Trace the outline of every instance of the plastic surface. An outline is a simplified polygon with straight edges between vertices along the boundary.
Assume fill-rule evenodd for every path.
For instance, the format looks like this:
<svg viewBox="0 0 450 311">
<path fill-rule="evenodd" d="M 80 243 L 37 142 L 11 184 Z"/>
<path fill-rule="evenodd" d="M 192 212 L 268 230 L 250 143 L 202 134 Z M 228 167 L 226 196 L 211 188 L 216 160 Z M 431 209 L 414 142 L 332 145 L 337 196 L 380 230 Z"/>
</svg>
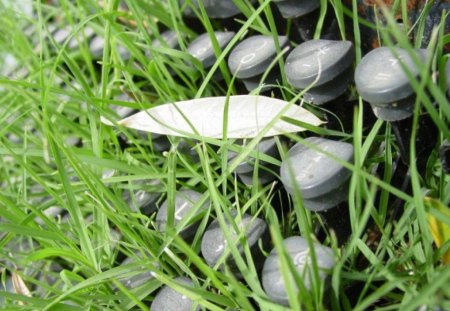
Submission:
<svg viewBox="0 0 450 311">
<path fill-rule="evenodd" d="M 447 60 L 445 74 L 446 80 L 447 92 L 450 97 L 450 60 Z"/>
<path fill-rule="evenodd" d="M 228 60 L 228 66 L 232 74 L 236 74 L 236 78 L 250 78 L 264 73 L 272 61 L 276 56 L 277 53 L 273 37 L 271 36 L 257 35 L 248 38 L 239 43 L 232 51 Z M 281 49 L 288 45 L 288 38 L 284 36 L 278 37 L 279 43 Z"/>
<path fill-rule="evenodd" d="M 276 249 L 273 249 L 265 261 L 262 273 L 262 285 L 267 295 L 276 302 L 288 306 L 289 304 L 288 297 L 285 286 L 285 282 L 280 267 L 280 260 Z M 306 240 L 299 236 L 295 236 L 287 238 L 283 242 L 284 246 L 287 252 L 303 281 L 306 289 L 310 291 L 312 282 L 311 275 L 313 273 L 312 264 L 311 251 Z M 314 242 L 314 250 L 319 271 L 319 277 L 324 283 L 328 273 L 334 266 L 334 257 L 332 249 Z"/>
<path fill-rule="evenodd" d="M 287 157 L 283 161 L 280 170 L 281 180 L 285 188 L 292 195 L 296 186 L 304 199 L 317 199 L 323 195 L 332 193 L 333 190 L 343 185 L 347 180 L 350 175 L 350 171 L 335 161 L 324 154 L 309 148 L 299 142 L 289 150 Z M 353 146 L 348 143 L 330 140 L 318 137 L 310 137 L 304 140 L 318 148 L 327 152 L 344 161 L 349 162 L 353 161 Z M 305 207 L 315 211 L 325 209 L 330 207 L 322 198 L 323 207 L 305 205 Z M 336 203 L 333 197 L 330 196 L 329 200 L 334 204 Z M 326 195 L 323 199 L 327 199 Z"/>
<path fill-rule="evenodd" d="M 241 12 L 231 0 L 208 0 L 202 2 L 205 10 L 209 18 L 219 18 L 217 19 L 229 18 L 233 16 L 237 15 Z M 193 11 L 189 7 L 184 10 L 184 15 L 190 17 L 197 17 Z M 192 0 L 192 4 L 199 10 L 198 0 Z M 180 0 L 180 4 L 182 5 L 187 1 L 183 0 Z"/>
<path fill-rule="evenodd" d="M 150 271 L 141 272 L 137 274 L 131 276 L 127 276 L 123 278 L 118 279 L 123 285 L 129 289 L 133 289 L 139 287 L 149 281 L 153 279 L 154 279 L 153 271 L 148 270 Z M 136 258 L 132 257 L 128 257 L 122 262 L 122 266 L 134 264 L 136 260 Z M 139 270 L 144 270 L 148 268 L 145 266 L 141 266 Z"/>
<path fill-rule="evenodd" d="M 73 38 L 69 41 L 68 46 L 70 49 L 74 49 L 78 47 L 81 40 L 88 40 L 94 35 L 95 31 L 90 27 L 85 27 L 85 28 L 72 37 Z"/>
<path fill-rule="evenodd" d="M 320 1 L 316 0 L 304 0 L 300 1 L 296 0 L 272 0 L 277 6 L 280 12 L 284 18 L 293 18 L 300 17 L 309 13 L 319 8 L 320 8 Z"/>
<path fill-rule="evenodd" d="M 352 66 L 354 59 L 354 50 L 352 42 L 348 41 L 318 40 L 310 40 L 299 45 L 290 53 L 286 60 L 285 67 L 286 76 L 290 84 L 297 88 L 303 89 L 314 83 L 314 86 L 319 86 L 332 80 Z"/>
<path fill-rule="evenodd" d="M 319 105 L 326 103 L 335 99 L 341 95 L 344 94 L 353 78 L 353 68 L 349 67 L 348 69 L 330 81 L 326 83 L 316 87 L 311 88 L 305 93 L 303 97 L 306 101 L 314 104 Z"/>
<path fill-rule="evenodd" d="M 152 46 L 155 47 L 161 47 L 166 46 L 173 49 L 177 48 L 179 45 L 178 36 L 176 32 L 176 31 L 171 30 L 167 30 L 160 34 L 161 39 L 156 39 L 152 41 Z"/>
<path fill-rule="evenodd" d="M 185 217 L 189 214 L 191 210 L 195 207 L 202 196 L 202 194 L 192 190 L 185 189 L 177 192 L 175 198 L 175 203 L 173 221 L 174 227 Z M 161 206 L 156 216 L 156 220 L 157 226 L 159 231 L 165 231 L 166 229 L 168 217 L 168 204 L 167 199 Z M 195 234 L 196 226 L 190 225 L 182 230 L 180 233 L 181 236 L 186 237 L 190 236 Z M 198 212 L 200 212 L 207 207 L 207 203 L 205 203 Z"/>
<path fill-rule="evenodd" d="M 404 99 L 412 95 L 414 91 L 406 74 L 401 65 L 402 62 L 410 72 L 414 78 L 418 78 L 419 72 L 412 59 L 409 55 L 407 51 L 400 48 L 394 48 L 397 54 L 395 56 L 388 47 L 380 47 L 368 53 L 361 61 L 358 65 L 355 72 L 355 81 L 358 92 L 363 99 L 374 105 L 387 104 Z M 419 60 L 423 60 L 425 53 L 416 52 Z"/>
<path fill-rule="evenodd" d="M 96 35 L 92 40 L 89 45 L 89 48 L 91 52 L 91 56 L 94 58 L 99 58 L 103 56 L 103 50 L 105 42 L 104 38 L 100 36 Z M 128 59 L 130 58 L 130 54 L 123 46 L 117 45 L 118 46 L 113 46 L 112 49 L 116 49 L 120 56 L 124 59 Z"/>
<path fill-rule="evenodd" d="M 218 261 L 228 247 L 226 239 L 218 221 L 219 220 L 214 220 L 208 227 L 203 236 L 201 244 L 201 252 L 208 265 L 212 267 L 215 266 Z M 243 214 L 241 220 L 237 222 L 238 228 L 244 232 L 248 244 L 251 249 L 257 247 L 257 241 L 267 232 L 267 224 L 261 219 L 245 214 Z M 239 233 L 235 232 L 231 224 L 227 223 L 228 228 L 231 232 L 232 236 L 235 238 L 236 246 L 242 254 L 243 250 L 237 238 Z"/>
<path fill-rule="evenodd" d="M 66 39 L 68 38 L 72 31 L 70 27 L 65 27 L 55 31 L 52 35 L 55 42 L 59 44 L 63 44 Z"/>
<path fill-rule="evenodd" d="M 210 37 L 208 33 L 205 33 L 196 38 L 187 48 L 188 52 L 194 57 L 198 59 L 203 64 L 204 68 L 208 68 L 212 66 L 216 60 L 216 58 Z M 229 42 L 235 34 L 234 32 L 214 32 L 219 46 L 222 50 Z"/>
<path fill-rule="evenodd" d="M 150 310 L 153 311 L 181 311 L 200 310 L 200 307 L 192 308 L 194 306 L 194 302 L 190 299 L 184 295 L 178 292 L 174 289 L 166 285 L 157 293 L 151 305 Z M 185 277 L 178 277 L 173 280 L 180 284 L 189 287 L 193 287 L 193 284 L 191 280 Z"/>
</svg>

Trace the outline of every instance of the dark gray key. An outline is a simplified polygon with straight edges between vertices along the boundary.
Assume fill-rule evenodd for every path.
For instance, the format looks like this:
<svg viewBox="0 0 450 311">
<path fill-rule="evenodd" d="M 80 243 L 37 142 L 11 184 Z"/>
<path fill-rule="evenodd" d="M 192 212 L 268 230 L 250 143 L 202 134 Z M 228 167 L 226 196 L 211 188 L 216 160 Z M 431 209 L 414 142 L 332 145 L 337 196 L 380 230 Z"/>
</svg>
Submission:
<svg viewBox="0 0 450 311">
<path fill-rule="evenodd" d="M 447 92 L 450 97 L 450 61 L 448 58 L 446 65 L 446 69 L 445 73 L 446 79 Z"/>
<path fill-rule="evenodd" d="M 174 221 L 174 226 L 180 222 L 197 204 L 201 198 L 202 194 L 192 190 L 185 189 L 177 192 L 175 198 Z M 168 215 L 168 204 L 167 199 L 162 205 L 159 210 L 156 216 L 156 220 L 157 226 L 159 231 L 165 231 L 167 223 Z M 180 234 L 183 238 L 187 238 L 195 234 L 197 228 L 197 224 L 193 224 L 181 230 Z M 200 208 L 199 213 L 203 210 L 207 208 L 209 202 L 207 202 Z"/>
<path fill-rule="evenodd" d="M 67 38 L 68 38 L 71 33 L 72 30 L 71 27 L 67 26 L 68 27 L 61 28 L 56 30 L 52 35 L 56 43 L 62 45 Z"/>
<path fill-rule="evenodd" d="M 227 242 L 218 220 L 214 220 L 208 227 L 203 236 L 201 244 L 201 253 L 208 265 L 211 267 L 215 266 L 218 261 L 224 253 L 227 248 Z M 243 214 L 241 220 L 237 222 L 237 225 L 240 230 L 245 231 L 247 242 L 255 258 L 260 257 L 260 252 L 258 244 L 258 240 L 261 239 L 266 242 L 268 238 L 264 238 L 268 233 L 267 224 L 261 219 L 245 214 Z M 236 233 L 232 225 L 227 222 L 227 226 L 231 234 L 236 240 L 236 247 L 242 255 L 243 250 L 237 238 L 239 233 Z M 226 261 L 229 265 L 233 265 L 233 261 L 231 259 Z M 233 216 L 237 214 L 234 211 Z M 258 262 L 256 259 L 255 261 L 256 265 Z"/>
<path fill-rule="evenodd" d="M 287 156 L 283 161 L 280 169 L 281 181 L 288 192 L 293 195 L 295 187 L 301 193 L 305 207 L 313 211 L 322 211 L 335 206 L 346 199 L 347 195 L 347 181 L 351 173 L 350 171 L 335 161 L 323 154 L 307 147 L 300 143 L 296 143 L 289 151 Z M 310 143 L 344 161 L 349 162 L 353 161 L 353 146 L 348 143 L 330 140 L 318 137 L 311 137 L 304 140 Z"/>
<path fill-rule="evenodd" d="M 210 0 L 208 1 L 204 1 L 202 2 L 206 12 L 209 18 L 213 18 L 220 19 L 229 18 L 233 16 L 238 15 L 240 11 L 233 2 L 232 0 Z M 184 12 L 184 15 L 190 17 L 196 17 L 195 13 L 194 13 L 188 6 Z M 199 7 L 198 0 L 192 0 L 192 4 L 198 9 Z M 183 5 L 185 2 L 185 0 L 180 0 L 180 4 Z"/>
<path fill-rule="evenodd" d="M 290 53 L 286 60 L 285 67 L 286 76 L 290 84 L 299 89 L 303 89 L 313 85 L 304 95 L 304 99 L 309 102 L 319 105 L 332 100 L 343 94 L 353 78 L 352 65 L 354 58 L 353 44 L 349 41 L 319 40 L 310 40 L 299 45 Z"/>
<path fill-rule="evenodd" d="M 247 159 L 240 164 L 239 164 L 235 171 L 244 184 L 249 185 L 249 186 L 253 184 L 253 173 L 255 169 L 255 160 L 252 156 Z M 275 158 L 279 158 L 279 154 L 275 139 L 273 138 L 267 138 L 260 141 L 257 146 L 256 150 L 260 153 L 262 153 Z M 274 174 L 261 168 L 258 173 L 259 182 L 262 184 L 268 183 L 276 178 Z M 259 162 L 259 166 L 264 166 L 275 171 L 276 167 L 265 162 L 260 159 Z M 235 152 L 230 152 L 228 154 L 230 158 L 228 162 L 231 163 L 232 161 L 237 155 Z"/>
<path fill-rule="evenodd" d="M 96 59 L 102 57 L 104 48 L 105 42 L 104 38 L 98 35 L 92 39 L 92 40 L 89 45 L 89 50 L 90 48 L 92 58 Z M 131 55 L 130 52 L 120 45 L 119 45 L 111 47 L 117 49 L 118 52 L 122 59 L 126 60 L 130 58 Z"/>
<path fill-rule="evenodd" d="M 135 212 L 139 211 L 145 215 L 149 215 L 156 211 L 157 207 L 157 203 L 161 195 L 160 193 L 156 193 L 147 191 L 141 189 L 136 191 L 131 194 L 128 190 L 124 191 L 123 195 L 123 199 L 129 204 L 132 211 Z"/>
<path fill-rule="evenodd" d="M 192 308 L 196 305 L 192 300 L 168 286 L 165 284 L 157 294 L 154 299 L 149 310 L 154 311 L 181 311 L 200 310 L 200 307 Z M 193 282 L 189 279 L 185 277 L 178 277 L 174 280 L 180 284 L 189 287 L 194 287 Z"/>
<path fill-rule="evenodd" d="M 152 41 L 152 47 L 154 48 L 167 47 L 173 49 L 177 49 L 179 46 L 178 36 L 176 32 L 172 30 L 167 30 L 160 34 L 160 39 L 158 38 Z M 152 58 L 151 51 L 147 50 L 145 54 L 148 58 Z"/>
<path fill-rule="evenodd" d="M 282 272 L 281 272 L 279 255 L 274 248 L 265 261 L 262 273 L 262 284 L 265 292 L 275 302 L 288 306 L 289 303 Z M 284 246 L 296 269 L 300 275 L 307 290 L 311 290 L 311 276 L 313 272 L 312 265 L 311 251 L 306 240 L 299 236 L 294 236 L 288 238 L 283 241 Z M 316 256 L 319 273 L 319 277 L 324 283 L 329 272 L 334 266 L 334 257 L 332 249 L 314 242 L 314 251 Z"/>
<path fill-rule="evenodd" d="M 202 62 L 204 68 L 207 69 L 211 67 L 214 63 L 216 61 L 216 57 L 209 34 L 205 33 L 196 38 L 188 47 L 187 49 L 190 54 L 201 62 Z M 214 32 L 219 45 L 220 50 L 224 48 L 234 36 L 236 34 L 233 32 Z"/>
<path fill-rule="evenodd" d="M 5 285 L 4 287 L 2 282 L 0 282 L 0 292 L 5 292 L 13 294 L 16 294 L 12 280 L 12 279 L 8 274 L 5 279 Z M 0 305 L 5 305 L 5 298 L 1 296 L 0 297 Z"/>
<path fill-rule="evenodd" d="M 111 107 L 116 113 L 119 117 L 121 119 L 131 115 L 134 111 L 136 109 L 131 108 L 131 107 L 116 105 L 111 105 Z M 127 93 L 123 93 L 114 97 L 114 99 L 118 101 L 128 102 L 132 102 L 134 101 Z"/>
<path fill-rule="evenodd" d="M 417 78 L 420 73 L 406 50 L 399 48 L 394 48 L 398 56 L 394 55 L 388 47 L 380 47 L 369 52 L 361 61 L 356 68 L 355 75 L 355 81 L 358 92 L 363 99 L 375 106 L 386 105 L 410 97 L 414 91 L 406 74 L 400 64 L 401 61 L 409 70 L 413 77 Z M 420 60 L 425 56 L 423 53 L 416 52 Z"/>
<path fill-rule="evenodd" d="M 413 114 L 415 101 L 415 94 L 403 100 L 394 102 L 389 104 L 377 104 L 379 105 L 372 104 L 371 106 L 374 113 L 376 117 L 386 121 L 397 121 L 405 119 L 409 117 Z"/>
<path fill-rule="evenodd" d="M 279 10 L 284 18 L 294 18 L 302 16 L 307 14 L 319 8 L 320 6 L 320 0 L 304 0 L 300 1 L 296 0 L 272 0 L 277 6 Z"/>
<path fill-rule="evenodd" d="M 137 274 L 130 276 L 123 277 L 118 277 L 119 281 L 127 288 L 129 289 L 133 289 L 141 286 L 147 282 L 153 279 L 154 279 L 154 272 L 150 270 Z M 130 265 L 134 263 L 138 260 L 142 260 L 140 258 L 132 257 L 128 257 L 120 264 L 123 266 Z M 140 270 L 145 269 L 145 270 L 149 269 L 145 266 L 142 266 Z"/>
<path fill-rule="evenodd" d="M 352 66 L 354 59 L 354 51 L 352 42 L 348 41 L 318 40 L 312 40 L 303 43 L 296 47 L 289 55 L 286 60 L 285 67 L 286 76 L 290 84 L 300 89 L 304 89 L 315 82 L 314 86 L 319 86 L 334 79 Z M 320 76 L 317 82 L 314 81 Z"/>
<path fill-rule="evenodd" d="M 263 74 L 269 65 L 276 56 L 276 50 L 273 38 L 272 36 L 261 35 L 257 35 L 248 38 L 239 43 L 232 51 L 228 60 L 228 66 L 232 74 L 236 73 L 236 77 L 241 79 L 250 78 Z M 288 38 L 280 35 L 279 40 L 280 47 L 283 48 L 288 45 Z"/>
<path fill-rule="evenodd" d="M 86 27 L 76 35 L 69 41 L 68 46 L 70 49 L 74 49 L 78 47 L 81 40 L 89 40 L 95 33 L 95 31 L 90 27 Z"/>
<path fill-rule="evenodd" d="M 158 39 L 153 40 L 152 45 L 154 48 L 166 46 L 173 49 L 178 48 L 179 46 L 178 36 L 176 31 L 171 30 L 167 30 L 160 34 L 162 40 Z"/>
<path fill-rule="evenodd" d="M 353 68 L 349 67 L 347 70 L 332 80 L 326 83 L 316 87 L 310 88 L 303 96 L 304 100 L 305 100 L 316 105 L 320 105 L 326 103 L 335 99 L 341 95 L 347 90 L 348 86 L 353 80 Z"/>
<path fill-rule="evenodd" d="M 448 140 L 444 140 L 439 149 L 439 153 L 442 167 L 443 171 L 447 174 L 450 174 L 450 144 Z"/>
</svg>

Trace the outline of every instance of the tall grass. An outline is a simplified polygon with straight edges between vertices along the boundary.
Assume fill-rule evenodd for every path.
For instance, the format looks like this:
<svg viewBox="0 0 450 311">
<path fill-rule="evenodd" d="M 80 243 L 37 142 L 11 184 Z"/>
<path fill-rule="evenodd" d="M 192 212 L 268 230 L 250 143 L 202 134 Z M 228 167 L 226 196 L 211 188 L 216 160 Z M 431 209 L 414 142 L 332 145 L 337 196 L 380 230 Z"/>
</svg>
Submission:
<svg viewBox="0 0 450 311">
<path fill-rule="evenodd" d="M 430 195 L 448 206 L 450 189 L 449 177 L 442 172 L 436 149 L 429 159 L 425 177 L 419 174 L 415 161 L 415 134 L 421 113 L 429 113 L 438 130 L 438 143 L 449 137 L 450 108 L 445 93 L 442 46 L 449 41 L 442 22 L 437 28 L 428 47 L 430 57 L 421 66 L 420 80 L 410 79 L 417 96 L 413 120 L 409 168 L 412 190 L 409 194 L 391 183 L 399 153 L 390 124 L 379 120 L 369 129 L 362 116 L 370 112 L 353 90 L 349 91 L 357 102 L 347 113 L 353 114 L 353 131 L 348 133 L 309 126 L 307 134 L 293 135 L 276 142 L 284 159 L 287 149 L 286 140 L 304 142 L 305 135 L 322 135 L 352 143 L 355 149 L 354 164 L 341 163 L 352 171 L 348 203 L 352 233 L 346 244 L 339 246 L 332 231 L 321 242 L 333 248 L 336 259 L 329 288 L 320 284 L 315 266 L 312 292 L 295 291 L 301 280 L 290 258 L 285 254 L 282 239 L 299 233 L 311 243 L 317 239 L 314 234 L 321 226 L 320 217 L 304 209 L 300 193 L 283 202 L 283 211 L 273 208 L 281 192 L 277 184 L 244 186 L 233 172 L 250 154 L 258 158 L 257 165 L 264 164 L 253 149 L 261 139 L 262 134 L 239 147 L 234 141 L 211 139 L 189 140 L 189 147 L 178 138 L 169 138 L 172 146 L 163 152 L 157 150 L 157 137 L 124 128 L 110 128 L 100 123 L 100 114 L 117 118 L 112 105 L 143 109 L 173 101 L 209 96 L 238 94 L 239 82 L 228 71 L 225 60 L 233 48 L 246 34 L 261 33 L 276 36 L 278 32 L 273 3 L 269 1 L 235 1 L 244 15 L 233 22 L 240 26 L 235 36 L 222 51 L 214 44 L 217 61 L 207 72 L 186 52 L 186 46 L 198 35 L 183 18 L 181 8 L 192 5 L 190 0 L 182 6 L 175 0 L 126 0 L 127 10 L 119 9 L 119 1 L 61 0 L 55 6 L 43 1 L 33 2 L 34 17 L 25 16 L 0 3 L 0 73 L 7 53 L 18 61 L 18 68 L 8 77 L 0 75 L 0 183 L 0 256 L 1 286 L 7 288 L 12 275 L 21 278 L 27 288 L 0 291 L 0 308 L 27 310 L 146 310 L 159 289 L 164 283 L 174 288 L 206 310 L 288 310 L 271 301 L 262 288 L 259 274 L 244 235 L 230 212 L 246 213 L 265 219 L 270 229 L 272 247 L 280 251 L 292 310 L 367 310 L 414 310 L 421 305 L 450 307 L 450 267 L 442 264 L 441 255 L 450 248 L 448 240 L 439 250 L 435 247 L 427 221 L 428 206 L 423 198 Z M 194 211 L 182 222 L 164 232 L 157 231 L 154 214 L 146 215 L 130 207 L 122 193 L 130 192 L 133 201 L 139 189 L 160 195 L 157 205 L 167 199 L 172 212 L 176 191 L 181 188 L 193 189 L 204 194 L 196 209 L 209 202 L 193 241 L 186 242 L 178 234 L 196 218 Z M 201 238 L 211 219 L 218 219 L 230 247 L 220 262 L 231 256 L 243 278 L 239 279 L 228 269 L 207 266 L 200 252 Z M 316 33 L 319 38 L 327 9 L 336 15 L 342 38 L 350 31 L 355 41 L 356 63 L 362 58 L 360 24 L 367 24 L 358 15 L 355 0 L 353 9 L 346 8 L 340 0 L 324 1 Z M 396 28 L 392 12 L 385 9 L 386 26 L 379 25 L 380 37 L 388 47 L 396 43 L 411 53 L 421 42 L 408 42 L 406 34 Z M 100 59 L 93 59 L 81 30 L 90 27 L 106 40 Z M 164 29 L 173 29 L 178 33 L 179 49 L 151 46 Z M 119 282 L 123 277 L 141 274 L 153 270 L 154 278 L 136 289 L 130 289 Z M 210 34 L 222 26 L 216 21 L 210 20 L 202 6 L 196 12 L 199 27 Z M 65 42 L 57 43 L 49 34 L 50 25 L 71 26 L 71 34 Z M 289 87 L 284 77 L 277 91 L 287 99 L 297 103 L 301 94 Z M 180 275 L 192 278 L 195 288 L 182 287 L 172 279 Z M 135 100 L 129 102 L 118 100 L 114 95 L 126 92 Z M 45 214 L 51 206 L 61 208 L 59 215 Z M 224 76 L 224 83 L 214 81 L 213 76 L 219 70 Z M 69 49 L 69 41 L 75 37 L 80 43 L 76 49 Z M 427 14 L 423 14 L 414 27 L 423 28 Z M 131 58 L 122 58 L 118 46 L 125 47 Z M 407 16 L 405 0 L 395 4 Z M 227 161 L 228 151 L 239 152 L 232 162 Z M 450 224 L 448 216 L 435 214 L 442 223 Z M 132 264 L 120 265 L 124 257 L 135 258 Z M 35 27 L 32 36 L 24 35 L 28 26 Z M 265 157 L 270 164 L 280 165 L 280 160 Z M 393 207 L 401 213 L 396 220 L 391 216 Z M 271 65 L 283 67 L 283 57 Z M 237 231 L 238 239 L 233 238 L 234 233 L 225 222 Z M 15 78 L 21 69 L 28 73 Z M 374 174 L 383 165 L 382 174 Z M 429 73 L 439 70 L 439 77 Z M 192 153 L 200 160 L 192 161 Z"/>
</svg>

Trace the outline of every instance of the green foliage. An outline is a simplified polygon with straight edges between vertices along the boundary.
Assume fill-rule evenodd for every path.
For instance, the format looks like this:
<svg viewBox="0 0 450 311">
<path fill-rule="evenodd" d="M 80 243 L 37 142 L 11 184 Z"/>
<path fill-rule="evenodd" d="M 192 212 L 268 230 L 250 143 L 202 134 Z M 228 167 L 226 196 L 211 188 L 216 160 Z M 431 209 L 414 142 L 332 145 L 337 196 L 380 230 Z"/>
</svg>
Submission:
<svg viewBox="0 0 450 311">
<path fill-rule="evenodd" d="M 245 34 L 262 33 L 275 36 L 278 32 L 271 1 L 235 1 L 246 18 L 233 21 L 241 27 L 222 52 L 215 41 L 216 64 L 207 72 L 186 51 L 186 47 L 197 35 L 183 19 L 181 9 L 192 4 L 189 0 L 181 7 L 176 0 L 127 0 L 128 13 L 119 9 L 119 0 L 103 1 L 103 7 L 95 0 L 59 0 L 55 7 L 48 1 L 33 1 L 35 19 L 16 13 L 0 2 L 0 159 L 0 287 L 5 287 L 10 273 L 18 273 L 31 292 L 31 298 L 15 292 L 0 291 L 0 308 L 11 310 L 146 310 L 162 284 L 172 286 L 207 310 L 287 310 L 271 301 L 264 292 L 247 242 L 229 211 L 233 210 L 263 218 L 269 224 L 273 247 L 282 251 L 282 239 L 300 233 L 312 244 L 316 230 L 322 226 L 319 217 L 304 208 L 300 194 L 296 194 L 280 214 L 272 206 L 279 196 L 276 185 L 246 187 L 236 177 L 233 170 L 254 151 L 261 135 L 241 147 L 234 142 L 211 139 L 189 142 L 188 152 L 179 139 L 170 138 L 171 148 L 163 153 L 156 150 L 157 138 L 124 128 L 114 129 L 100 123 L 100 115 L 116 117 L 113 105 L 131 107 L 140 110 L 173 101 L 237 93 L 235 78 L 228 71 L 225 58 Z M 434 31 L 428 47 L 430 53 L 426 63 L 420 64 L 420 79 L 410 81 L 417 95 L 410 151 L 411 194 L 390 184 L 398 151 L 390 124 L 379 120 L 369 130 L 363 118 L 366 107 L 359 97 L 353 112 L 353 132 L 349 133 L 310 126 L 310 132 L 352 142 L 355 149 L 355 164 L 341 163 L 352 171 L 348 202 L 352 233 L 347 243 L 338 247 L 334 232 L 328 232 L 323 244 L 332 247 L 337 259 L 328 290 L 315 279 L 311 293 L 294 291 L 301 280 L 288 256 L 282 256 L 284 276 L 295 275 L 288 287 L 292 310 L 368 310 L 413 310 L 422 305 L 450 307 L 450 265 L 442 265 L 441 256 L 450 249 L 448 240 L 435 247 L 427 218 L 428 208 L 424 198 L 426 193 L 442 206 L 449 205 L 450 181 L 440 166 L 436 150 L 428 159 L 426 177 L 419 174 L 415 160 L 415 134 L 420 114 L 428 113 L 439 130 L 438 143 L 449 137 L 450 106 L 445 94 L 443 45 L 449 41 L 441 24 Z M 135 201 L 138 189 L 162 195 L 157 204 L 167 199 L 172 212 L 176 190 L 182 187 L 204 193 L 198 208 L 208 199 L 210 204 L 192 241 L 185 242 L 178 234 L 195 218 L 195 213 L 165 232 L 157 231 L 154 214 L 145 215 L 131 207 L 122 195 L 128 191 Z M 340 0 L 323 1 L 315 37 L 320 37 L 326 12 L 336 15 L 342 38 L 351 31 L 355 44 L 356 62 L 362 58 L 360 25 L 369 23 L 359 17 L 355 0 L 351 9 L 345 7 Z M 209 220 L 217 218 L 223 227 L 226 220 L 241 233 L 233 240 L 231 230 L 225 228 L 229 249 L 216 267 L 208 267 L 200 255 L 201 237 Z M 410 51 L 421 42 L 410 43 L 406 34 L 396 27 L 392 12 L 384 9 L 387 25 L 376 28 L 386 46 L 398 45 Z M 106 40 L 101 59 L 93 59 L 81 30 L 90 27 Z M 151 270 L 156 278 L 131 291 L 118 281 L 125 276 L 136 275 Z M 176 30 L 180 49 L 152 46 L 163 28 Z M 60 44 L 48 35 L 50 24 L 72 27 L 70 37 Z M 210 34 L 219 26 L 201 7 L 195 12 L 201 29 Z M 12 54 L 18 63 L 15 79 L 3 76 L 4 57 Z M 279 91 L 286 100 L 298 100 L 301 94 L 290 88 L 283 77 Z M 233 258 L 243 279 L 239 279 L 228 269 L 218 269 L 228 255 Z M 182 287 L 172 280 L 181 274 L 193 280 L 195 288 Z M 448 225 L 448 215 L 434 210 L 431 217 L 439 223 Z M 51 207 L 59 207 L 63 212 L 57 218 L 44 213 Z M 406 1 L 400 0 L 394 5 L 407 17 Z M 134 100 L 130 103 L 114 97 L 126 91 Z M 133 264 L 119 265 L 124 255 L 136 258 Z M 422 33 L 427 14 L 422 14 L 416 26 Z M 119 51 L 119 45 L 130 52 L 130 58 L 123 58 Z M 230 150 L 240 154 L 229 163 L 226 156 Z M 277 140 L 280 151 L 284 156 L 287 150 L 283 140 Z M 213 75 L 220 71 L 225 83 L 215 82 Z M 287 136 L 294 141 L 302 141 L 306 134 Z M 79 41 L 77 49 L 68 48 L 71 38 Z M 280 56 L 271 66 L 285 66 Z M 373 174 L 380 165 L 384 165 L 383 175 Z M 26 36 L 25 28 L 34 27 L 33 35 Z M 401 216 L 392 222 L 392 208 Z M 108 170 L 115 170 L 112 176 L 103 176 Z M 280 165 L 278 160 L 269 158 L 271 164 Z M 194 154 L 200 159 L 196 163 L 189 154 Z M 242 255 L 238 250 L 238 244 L 245 250 Z M 122 149 L 124 139 L 129 143 Z"/>
</svg>

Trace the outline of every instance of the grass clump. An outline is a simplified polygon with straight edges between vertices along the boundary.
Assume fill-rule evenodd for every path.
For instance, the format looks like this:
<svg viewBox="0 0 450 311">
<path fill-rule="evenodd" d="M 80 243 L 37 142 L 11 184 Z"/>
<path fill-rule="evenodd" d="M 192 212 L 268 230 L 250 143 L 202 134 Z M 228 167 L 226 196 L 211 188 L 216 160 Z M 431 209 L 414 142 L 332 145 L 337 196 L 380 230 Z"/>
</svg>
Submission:
<svg viewBox="0 0 450 311">
<path fill-rule="evenodd" d="M 285 275 L 295 275 L 288 289 L 292 309 L 323 310 L 416 310 L 421 307 L 450 309 L 450 266 L 441 260 L 449 252 L 450 242 L 444 239 L 437 247 L 428 220 L 431 214 L 444 228 L 449 225 L 450 182 L 440 163 L 438 148 L 445 139 L 450 139 L 448 124 L 450 116 L 445 77 L 448 13 L 443 12 L 424 46 L 420 34 L 429 31 L 429 17 L 436 8 L 429 2 L 414 24 L 403 29 L 396 26 L 396 13 L 408 21 L 407 1 L 396 1 L 391 8 L 383 8 L 374 23 L 359 15 L 356 0 L 349 6 L 338 0 L 322 1 L 314 38 L 321 38 L 327 17 L 336 17 L 339 37 L 354 40 L 357 64 L 364 55 L 364 30 L 375 30 L 384 46 L 397 45 L 412 52 L 414 47 L 427 47 L 428 60 L 420 65 L 420 79 L 411 82 L 417 96 L 408 151 L 409 163 L 401 163 L 399 144 L 390 123 L 370 119 L 371 109 L 358 95 L 352 86 L 343 98 L 349 118 L 342 126 L 322 128 L 310 127 L 306 133 L 276 139 L 281 158 L 285 158 L 289 146 L 312 134 L 353 143 L 355 162 L 345 166 L 352 171 L 347 206 L 352 233 L 346 243 L 340 245 L 318 215 L 305 209 L 300 195 L 288 199 L 279 182 L 248 187 L 234 173 L 236 167 L 250 155 L 262 136 L 251 139 L 242 146 L 237 141 L 212 139 L 192 140 L 141 133 L 121 127 L 115 129 L 100 123 L 100 114 L 118 120 L 117 106 L 141 110 L 170 102 L 202 97 L 243 94 L 242 84 L 229 73 L 225 59 L 242 37 L 254 34 L 278 35 L 283 25 L 275 5 L 269 1 L 234 1 L 242 14 L 225 22 L 209 18 L 203 6 L 196 9 L 190 0 L 181 5 L 176 1 L 125 1 L 62 0 L 32 2 L 32 16 L 13 9 L 4 1 L 0 3 L 0 120 L 3 125 L 0 129 L 0 308 L 27 310 L 146 310 L 163 284 L 172 287 L 206 310 L 289 310 L 271 301 L 262 288 L 259 271 L 246 241 L 231 212 L 246 213 L 265 220 L 270 232 L 270 248 L 261 250 L 266 256 L 272 248 L 283 250 L 282 239 L 300 234 L 311 242 L 318 240 L 333 249 L 336 260 L 328 289 L 315 278 L 313 291 L 297 293 L 300 278 L 286 255 Z M 212 219 L 231 222 L 240 234 L 225 230 L 229 247 L 228 252 L 243 278 L 239 278 L 229 268 L 209 267 L 201 256 L 201 237 Z M 165 199 L 172 212 L 178 189 L 192 189 L 202 194 L 195 211 L 208 201 L 208 207 L 199 215 L 193 212 L 183 221 L 161 232 L 156 229 L 155 213 Z M 217 62 L 207 71 L 186 52 L 188 44 L 201 32 L 212 33 L 232 26 L 237 34 L 222 51 L 214 44 Z M 429 133 L 437 140 L 426 159 L 420 152 L 422 142 L 416 142 L 422 115 L 428 115 L 435 129 Z M 279 84 L 269 95 L 287 100 L 302 98 L 282 77 Z M 165 30 L 173 30 L 177 37 L 177 48 L 154 44 Z M 194 220 L 200 221 L 192 240 L 183 240 L 178 234 Z M 103 50 L 96 56 L 90 51 L 91 33 L 104 39 Z M 52 35 L 52 26 L 69 29 L 70 35 L 60 43 Z M 150 274 L 149 279 L 136 288 L 130 288 L 124 279 Z M 304 103 L 305 107 L 332 121 L 336 118 L 325 110 Z M 183 286 L 173 281 L 178 275 L 192 279 L 193 287 Z M 188 7 L 195 11 L 196 19 L 184 19 L 182 11 Z M 270 65 L 283 68 L 283 57 L 279 57 Z M 225 78 L 221 83 L 213 78 L 218 71 Z M 228 161 L 228 152 L 238 152 L 233 161 Z M 285 21 L 286 34 L 295 26 Z M 270 164 L 280 166 L 280 160 L 270 158 Z M 265 166 L 257 158 L 255 166 Z"/>
</svg>

